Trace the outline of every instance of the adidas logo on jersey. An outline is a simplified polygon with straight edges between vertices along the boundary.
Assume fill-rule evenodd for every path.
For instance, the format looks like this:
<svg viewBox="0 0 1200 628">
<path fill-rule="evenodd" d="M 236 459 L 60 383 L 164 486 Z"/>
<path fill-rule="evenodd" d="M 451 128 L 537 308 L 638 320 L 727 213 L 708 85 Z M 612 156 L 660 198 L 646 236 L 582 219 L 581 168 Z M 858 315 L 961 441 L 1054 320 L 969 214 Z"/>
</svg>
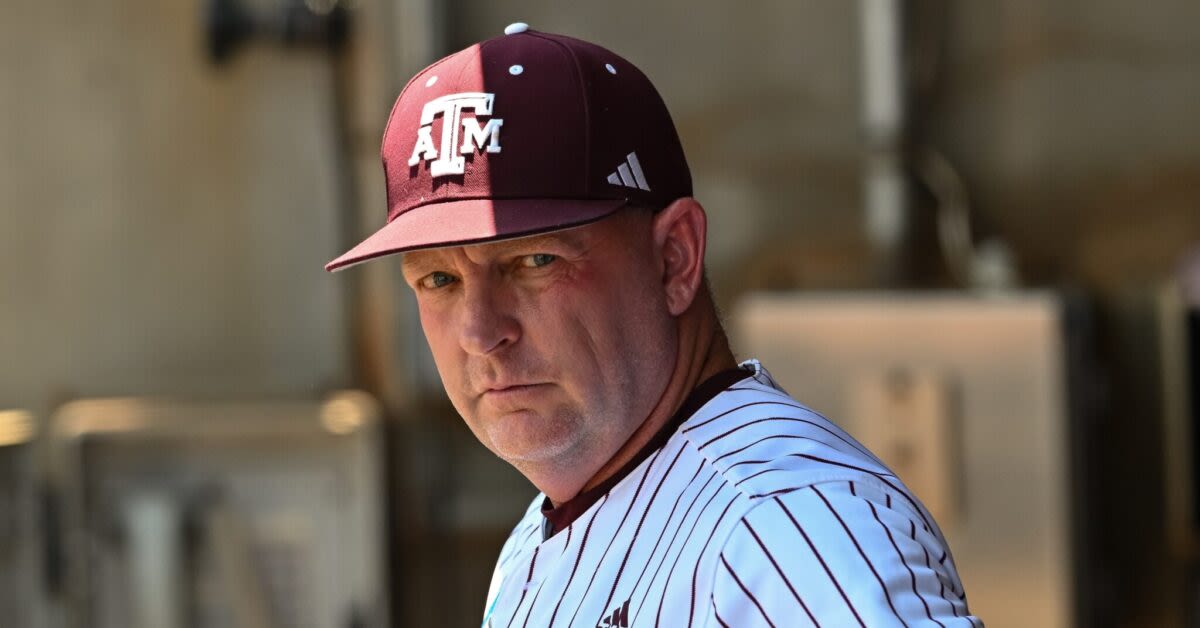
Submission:
<svg viewBox="0 0 1200 628">
<path fill-rule="evenodd" d="M 629 609 L 630 601 L 626 600 L 621 606 L 617 607 L 608 615 L 602 618 L 597 624 L 597 628 L 629 628 Z"/>
<path fill-rule="evenodd" d="M 631 152 L 626 157 L 625 161 L 618 166 L 616 171 L 608 175 L 607 182 L 611 184 L 648 191 L 650 190 L 635 152 Z"/>
</svg>

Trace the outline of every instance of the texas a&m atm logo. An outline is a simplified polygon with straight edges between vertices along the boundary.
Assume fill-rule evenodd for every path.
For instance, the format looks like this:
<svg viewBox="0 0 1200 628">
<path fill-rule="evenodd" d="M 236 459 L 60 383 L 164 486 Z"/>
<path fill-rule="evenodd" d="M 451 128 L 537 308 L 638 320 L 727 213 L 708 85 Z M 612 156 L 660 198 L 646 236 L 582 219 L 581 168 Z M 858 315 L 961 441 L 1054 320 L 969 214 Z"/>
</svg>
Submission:
<svg viewBox="0 0 1200 628">
<path fill-rule="evenodd" d="M 504 120 L 493 117 L 481 126 L 478 117 L 462 117 L 464 110 L 472 110 L 476 116 L 490 116 L 493 110 L 494 94 L 488 93 L 469 92 L 442 96 L 427 103 L 423 108 L 415 147 L 407 165 L 416 166 L 422 161 L 429 161 L 429 172 L 433 178 L 465 173 L 465 155 L 473 154 L 477 150 L 485 150 L 489 153 L 501 153 L 499 132 Z M 440 145 L 435 143 L 432 136 L 432 123 L 439 114 L 443 119 L 441 130 Z"/>
</svg>

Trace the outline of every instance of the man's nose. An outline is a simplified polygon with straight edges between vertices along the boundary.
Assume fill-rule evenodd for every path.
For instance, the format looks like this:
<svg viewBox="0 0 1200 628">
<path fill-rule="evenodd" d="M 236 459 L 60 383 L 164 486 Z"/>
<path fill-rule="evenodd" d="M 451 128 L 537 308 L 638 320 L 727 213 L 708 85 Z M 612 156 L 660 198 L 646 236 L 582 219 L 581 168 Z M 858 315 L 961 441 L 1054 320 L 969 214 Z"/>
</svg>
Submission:
<svg viewBox="0 0 1200 628">
<path fill-rule="evenodd" d="M 507 300 L 493 287 L 482 281 L 472 286 L 466 286 L 464 290 L 464 312 L 460 334 L 460 342 L 463 349 L 468 353 L 476 355 L 486 355 L 516 342 L 520 335 L 520 325 L 511 312 Z"/>
</svg>

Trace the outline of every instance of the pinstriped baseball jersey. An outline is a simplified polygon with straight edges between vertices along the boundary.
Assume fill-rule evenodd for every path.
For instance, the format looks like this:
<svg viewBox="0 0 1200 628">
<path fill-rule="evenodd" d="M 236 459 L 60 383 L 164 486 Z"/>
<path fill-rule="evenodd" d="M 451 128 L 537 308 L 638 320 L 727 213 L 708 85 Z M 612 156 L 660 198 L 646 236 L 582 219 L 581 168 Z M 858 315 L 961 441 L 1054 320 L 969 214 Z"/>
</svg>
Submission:
<svg viewBox="0 0 1200 628">
<path fill-rule="evenodd" d="M 551 534 L 540 508 L 540 494 L 504 544 L 494 573 L 483 622 L 486 627 L 773 626 L 983 626 L 968 610 L 966 598 L 945 540 L 926 509 L 880 461 L 841 429 L 789 397 L 756 361 L 749 361 L 747 377 L 720 392 L 684 421 L 669 439 L 565 528 Z"/>
</svg>

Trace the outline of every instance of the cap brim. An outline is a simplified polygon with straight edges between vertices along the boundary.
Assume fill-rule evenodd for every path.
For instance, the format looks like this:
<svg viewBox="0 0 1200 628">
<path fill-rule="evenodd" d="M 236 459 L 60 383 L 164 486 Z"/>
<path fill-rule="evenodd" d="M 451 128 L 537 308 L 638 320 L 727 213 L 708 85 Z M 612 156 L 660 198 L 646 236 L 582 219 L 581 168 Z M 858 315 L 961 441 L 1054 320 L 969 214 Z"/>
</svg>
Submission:
<svg viewBox="0 0 1200 628">
<path fill-rule="evenodd" d="M 327 264 L 324 269 L 332 272 L 380 257 L 413 250 L 473 244 L 528 236 L 580 226 L 606 217 L 629 202 L 623 199 L 583 200 L 548 199 L 468 199 L 428 204 L 405 212 L 344 254 Z"/>
</svg>

